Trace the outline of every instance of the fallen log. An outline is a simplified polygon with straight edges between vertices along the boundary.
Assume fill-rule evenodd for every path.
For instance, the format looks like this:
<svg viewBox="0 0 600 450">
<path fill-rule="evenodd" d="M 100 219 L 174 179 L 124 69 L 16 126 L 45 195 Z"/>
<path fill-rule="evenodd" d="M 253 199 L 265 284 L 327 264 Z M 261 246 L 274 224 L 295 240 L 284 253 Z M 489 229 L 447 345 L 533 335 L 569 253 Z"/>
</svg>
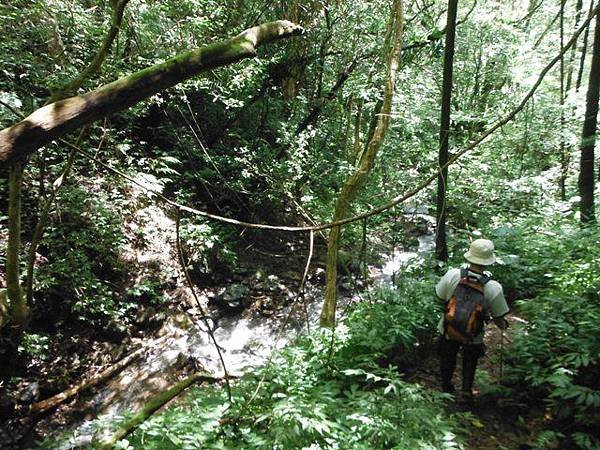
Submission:
<svg viewBox="0 0 600 450">
<path fill-rule="evenodd" d="M 49 398 L 33 404 L 30 408 L 30 413 L 37 414 L 41 414 L 71 398 L 88 388 L 96 385 L 106 380 L 130 364 L 142 354 L 146 346 L 135 351 L 105 370 L 75 385 L 64 391 Z"/>
<path fill-rule="evenodd" d="M 165 335 L 153 341 L 149 344 L 141 347 L 128 355 L 103 371 L 89 378 L 78 383 L 66 390 L 47 399 L 37 402 L 30 406 L 29 413 L 37 415 L 42 414 L 59 405 L 83 391 L 100 383 L 107 380 L 122 370 L 142 355 L 144 351 L 166 339 L 169 335 Z"/>
<path fill-rule="evenodd" d="M 146 403 L 143 408 L 118 428 L 114 434 L 107 440 L 100 442 L 98 448 L 102 450 L 107 450 L 111 449 L 122 439 L 132 432 L 155 412 L 190 386 L 199 381 L 206 381 L 215 382 L 222 381 L 225 377 L 212 375 L 205 372 L 196 372 L 155 397 Z M 229 378 L 235 378 L 230 375 Z"/>
</svg>

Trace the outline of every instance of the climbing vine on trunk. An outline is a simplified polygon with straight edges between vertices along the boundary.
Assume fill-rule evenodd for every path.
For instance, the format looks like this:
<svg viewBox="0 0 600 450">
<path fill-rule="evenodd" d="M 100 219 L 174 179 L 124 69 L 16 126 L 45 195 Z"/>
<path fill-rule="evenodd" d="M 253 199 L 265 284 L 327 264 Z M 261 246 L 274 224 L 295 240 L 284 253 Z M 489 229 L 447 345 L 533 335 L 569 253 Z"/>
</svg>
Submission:
<svg viewBox="0 0 600 450">
<path fill-rule="evenodd" d="M 363 154 L 354 173 L 347 179 L 342 188 L 336 203 L 333 221 L 337 221 L 346 217 L 361 185 L 366 181 L 368 175 L 373 168 L 376 156 L 384 138 L 389 125 L 396 77 L 402 44 L 403 26 L 403 4 L 401 0 L 394 0 L 389 21 L 384 44 L 384 57 L 386 61 L 386 77 L 382 107 L 378 115 L 374 131 L 367 143 Z M 331 229 L 328 237 L 327 254 L 325 299 L 320 319 L 321 326 L 328 327 L 334 326 L 337 300 L 337 266 L 339 243 L 341 232 L 341 226 L 336 226 Z"/>
</svg>

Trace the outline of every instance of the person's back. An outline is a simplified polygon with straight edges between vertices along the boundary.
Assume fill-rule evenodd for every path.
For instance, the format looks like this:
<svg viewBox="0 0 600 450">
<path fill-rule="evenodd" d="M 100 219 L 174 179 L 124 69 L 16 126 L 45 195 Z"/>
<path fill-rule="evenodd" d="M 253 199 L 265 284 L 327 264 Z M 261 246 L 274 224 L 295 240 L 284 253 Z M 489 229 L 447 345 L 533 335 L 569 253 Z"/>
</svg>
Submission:
<svg viewBox="0 0 600 450">
<path fill-rule="evenodd" d="M 438 330 L 441 335 L 439 341 L 440 371 L 442 390 L 450 393 L 454 391 L 452 377 L 455 370 L 457 354 L 461 347 L 463 348 L 463 379 L 462 388 L 464 396 L 470 398 L 478 359 L 485 355 L 485 348 L 483 343 L 485 328 L 484 324 L 480 332 L 465 339 L 459 339 L 455 336 L 450 336 L 447 331 L 447 313 L 441 319 L 438 325 Z M 486 313 L 492 316 L 497 326 L 503 329 L 507 327 L 507 323 L 504 317 L 509 311 L 503 292 L 502 286 L 497 281 L 490 279 L 484 274 L 485 268 L 495 262 L 494 247 L 491 241 L 484 239 L 478 239 L 472 243 L 468 252 L 464 255 L 469 265 L 462 275 L 481 282 Z M 440 280 L 436 286 L 436 294 L 438 298 L 446 303 L 454 296 L 461 279 L 461 269 L 450 269 Z"/>
</svg>

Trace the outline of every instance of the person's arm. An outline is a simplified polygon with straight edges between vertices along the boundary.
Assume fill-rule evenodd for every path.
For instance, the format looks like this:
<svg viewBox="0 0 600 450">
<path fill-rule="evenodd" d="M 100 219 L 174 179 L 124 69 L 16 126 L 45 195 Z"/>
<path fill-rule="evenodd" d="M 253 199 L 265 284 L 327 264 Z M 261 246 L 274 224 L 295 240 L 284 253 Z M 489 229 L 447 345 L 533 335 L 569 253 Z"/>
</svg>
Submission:
<svg viewBox="0 0 600 450">
<path fill-rule="evenodd" d="M 451 268 L 440 280 L 437 284 L 435 289 L 435 293 L 437 298 L 439 302 L 443 303 L 447 302 L 450 296 L 453 291 L 452 286 L 452 281 L 453 271 Z"/>
<path fill-rule="evenodd" d="M 490 313 L 494 322 L 496 326 L 503 330 L 507 329 L 509 325 L 505 317 L 510 311 L 504 296 L 502 286 L 496 282 L 490 281 L 489 283 L 492 290 L 492 298 L 490 302 Z"/>
</svg>

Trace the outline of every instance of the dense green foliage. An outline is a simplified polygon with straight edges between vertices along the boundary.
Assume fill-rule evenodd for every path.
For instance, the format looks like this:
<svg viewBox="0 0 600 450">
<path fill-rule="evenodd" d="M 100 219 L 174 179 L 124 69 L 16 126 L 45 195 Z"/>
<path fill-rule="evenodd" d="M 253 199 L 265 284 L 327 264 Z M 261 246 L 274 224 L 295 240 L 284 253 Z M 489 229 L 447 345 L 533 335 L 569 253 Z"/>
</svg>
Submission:
<svg viewBox="0 0 600 450">
<path fill-rule="evenodd" d="M 557 426 L 581 448 L 597 448 L 599 436 L 596 425 L 600 419 L 600 387 L 597 382 L 600 377 L 600 344 L 598 340 L 597 325 L 600 315 L 600 235 L 597 230 L 581 230 L 563 223 L 550 228 L 556 231 L 524 237 L 523 232 L 527 230 L 518 226 L 507 232 L 506 243 L 514 250 L 522 247 L 523 256 L 515 267 L 525 276 L 521 278 L 523 284 L 516 289 L 524 289 L 531 297 L 518 302 L 519 310 L 527 320 L 514 334 L 514 342 L 508 353 L 507 361 L 510 365 L 510 378 L 517 388 L 515 394 L 542 396 L 550 408 Z"/>
<path fill-rule="evenodd" d="M 173 448 L 324 448 L 351 449 L 392 448 L 457 448 L 459 440 L 456 434 L 457 419 L 443 414 L 442 395 L 405 381 L 395 366 L 380 366 L 377 361 L 392 350 L 408 359 L 412 357 L 416 346 L 428 344 L 433 332 L 433 321 L 421 321 L 422 317 L 434 317 L 430 297 L 422 294 L 432 289 L 431 282 L 415 282 L 405 279 L 403 288 L 373 293 L 373 302 L 360 303 L 337 328 L 333 337 L 329 330 L 319 330 L 300 338 L 292 345 L 275 355 L 271 363 L 242 378 L 234 387 L 234 404 L 228 405 L 224 390 L 215 388 L 197 388 L 188 395 L 182 404 L 146 422 L 124 446 L 128 448 L 162 449 Z"/>
<path fill-rule="evenodd" d="M 258 57 L 193 78 L 83 131 L 79 145 L 99 161 L 77 155 L 73 172 L 51 205 L 49 221 L 37 255 L 31 320 L 21 342 L 21 368 L 1 390 L 41 377 L 62 381 L 42 395 L 52 395 L 84 373 L 77 354 L 62 367 L 46 369 L 67 336 L 121 343 L 159 328 L 168 311 L 190 306 L 182 301 L 183 279 L 174 251 L 174 210 L 157 200 L 156 192 L 209 213 L 255 222 L 297 224 L 330 221 L 336 197 L 372 130 L 382 92 L 382 52 L 390 1 L 298 1 L 130 0 L 119 34 L 101 70 L 84 83 L 80 94 L 197 46 L 220 41 L 256 24 L 285 17 L 307 28 L 303 37 L 259 49 Z M 542 403 L 550 411 L 538 443 L 560 441 L 566 448 L 599 446 L 600 370 L 598 330 L 600 317 L 600 236 L 597 228 L 581 230 L 578 225 L 577 156 L 589 59 L 583 64 L 581 89 L 575 89 L 582 39 L 565 57 L 565 71 L 572 79 L 561 108 L 559 66 L 550 72 L 535 95 L 516 118 L 450 167 L 447 203 L 450 266 L 460 265 L 467 241 L 480 236 L 493 238 L 502 262 L 492 269 L 523 323 L 511 327 L 512 346 L 506 352 L 506 386 L 496 391 L 528 404 Z M 449 414 L 442 395 L 407 381 L 405 375 L 431 353 L 439 306 L 434 302 L 433 287 L 440 272 L 433 262 L 416 260 L 397 275 L 395 286 L 363 293 L 363 302 L 352 306 L 334 334 L 317 330 L 275 355 L 273 362 L 246 375 L 234 385 L 233 405 L 219 387 L 195 388 L 181 403 L 146 422 L 128 441 L 133 448 L 453 448 L 464 442 L 463 419 Z M 452 153 L 465 146 L 516 105 L 559 46 L 559 2 L 491 0 L 459 5 L 450 145 Z M 110 24 L 113 0 L 17 0 L 0 2 L 0 128 L 43 105 L 53 91 L 75 77 L 93 57 Z M 389 129 L 374 169 L 352 206 L 352 213 L 365 212 L 414 187 L 436 170 L 446 1 L 406 2 L 404 45 Z M 187 215 L 181 221 L 181 236 L 191 275 L 199 290 L 218 289 L 260 270 L 265 257 L 281 271 L 294 272 L 301 238 L 264 233 Z M 403 206 L 344 227 L 342 246 L 351 259 L 376 264 L 395 247 L 414 249 L 418 236 L 434 231 L 423 213 L 433 214 L 434 189 L 428 186 Z M 53 183 L 62 172 L 69 148 L 57 141 L 33 155 L 26 167 L 23 196 L 23 255 Z M 5 265 L 7 191 L 4 173 L 0 182 L 0 262 Z M 558 201 L 562 141 L 567 151 L 566 201 Z M 565 34 L 568 38 L 576 26 L 575 1 L 566 2 Z M 99 163 L 120 170 L 154 192 L 146 192 Z M 323 260 L 317 245 L 316 265 Z M 97 358 L 90 367 L 108 362 Z"/>
</svg>

